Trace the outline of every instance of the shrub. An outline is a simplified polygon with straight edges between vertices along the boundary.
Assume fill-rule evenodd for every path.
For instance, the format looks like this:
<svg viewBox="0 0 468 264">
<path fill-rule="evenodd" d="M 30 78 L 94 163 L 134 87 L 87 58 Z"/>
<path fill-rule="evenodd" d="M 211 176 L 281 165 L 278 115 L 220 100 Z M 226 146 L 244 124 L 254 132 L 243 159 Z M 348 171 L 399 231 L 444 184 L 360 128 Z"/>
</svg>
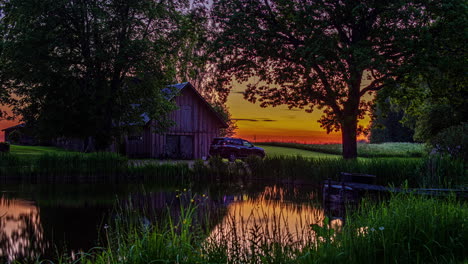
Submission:
<svg viewBox="0 0 468 264">
<path fill-rule="evenodd" d="M 443 130 L 437 134 L 432 138 L 430 143 L 434 146 L 437 152 L 442 153 L 448 154 L 454 158 L 460 158 L 468 161 L 468 123 L 464 123 L 459 125 L 449 127 Z"/>
<path fill-rule="evenodd" d="M 6 142 L 0 142 L 0 153 L 6 153 L 10 152 L 10 144 Z"/>
</svg>

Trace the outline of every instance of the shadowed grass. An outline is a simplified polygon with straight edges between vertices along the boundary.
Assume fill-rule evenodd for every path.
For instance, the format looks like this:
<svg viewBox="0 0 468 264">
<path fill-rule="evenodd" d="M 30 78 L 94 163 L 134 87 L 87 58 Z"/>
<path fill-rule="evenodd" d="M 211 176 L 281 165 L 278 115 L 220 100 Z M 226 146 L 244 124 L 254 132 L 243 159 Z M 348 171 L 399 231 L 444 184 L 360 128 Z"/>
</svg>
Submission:
<svg viewBox="0 0 468 264">
<path fill-rule="evenodd" d="M 373 174 L 377 176 L 377 184 L 384 185 L 394 185 L 399 186 L 403 184 L 409 184 L 410 187 L 450 187 L 467 184 L 466 169 L 464 163 L 460 160 L 456 160 L 443 156 L 434 156 L 423 159 L 381 158 L 349 160 L 324 158 L 312 159 L 299 156 L 280 156 L 268 157 L 262 160 L 252 156 L 247 159 L 246 162 L 252 172 L 252 177 L 280 180 L 306 180 L 319 182 L 328 178 L 339 180 L 341 172 Z"/>
<path fill-rule="evenodd" d="M 301 180 L 319 182 L 328 178 L 339 180 L 340 172 L 373 174 L 377 176 L 377 184 L 386 185 L 400 185 L 406 182 L 411 187 L 451 187 L 467 184 L 466 170 L 465 165 L 462 161 L 443 156 L 431 156 L 423 159 L 377 158 L 346 160 L 339 158 L 307 158 L 300 156 L 269 156 L 263 160 L 255 156 L 249 157 L 243 162 L 228 163 L 219 158 L 211 158 L 207 165 L 204 161 L 196 161 L 191 169 L 187 164 L 157 164 L 151 163 L 140 165 L 129 165 L 127 158 L 114 153 L 73 153 L 48 153 L 39 155 L 34 159 L 22 159 L 20 155 L 8 154 L 0 154 L 0 180 L 11 181 L 81 182 L 110 181 L 161 181 L 184 182 L 210 180 L 221 180 L 226 181 L 251 178 L 255 179 L 284 180 L 290 181 Z"/>
</svg>

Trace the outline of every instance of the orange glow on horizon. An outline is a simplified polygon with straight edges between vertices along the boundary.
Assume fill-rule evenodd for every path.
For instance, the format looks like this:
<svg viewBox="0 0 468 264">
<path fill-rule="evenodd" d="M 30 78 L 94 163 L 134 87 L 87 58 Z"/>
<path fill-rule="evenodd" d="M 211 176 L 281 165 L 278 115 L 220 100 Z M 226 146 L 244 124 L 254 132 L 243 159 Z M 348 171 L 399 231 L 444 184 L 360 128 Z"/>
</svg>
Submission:
<svg viewBox="0 0 468 264">
<path fill-rule="evenodd" d="M 227 104 L 232 117 L 236 122 L 238 128 L 235 132 L 235 136 L 241 138 L 254 142 L 269 142 L 273 141 L 282 142 L 292 142 L 310 144 L 318 144 L 341 143 L 341 132 L 335 132 L 327 134 L 317 121 L 322 116 L 322 111 L 316 110 L 309 114 L 302 109 L 289 109 L 284 105 L 276 107 L 269 107 L 263 108 L 256 104 L 250 103 L 244 99 L 242 93 L 246 88 L 246 83 L 241 84 L 236 84 L 228 97 Z M 4 142 L 4 134 L 2 129 L 12 126 L 17 125 L 20 121 L 0 120 L 0 142 Z M 367 115 L 359 124 L 367 127 L 370 121 L 370 119 Z M 366 95 L 363 99 L 368 101 L 374 97 Z M 366 140 L 366 136 L 360 136 L 357 140 Z M 9 109 L 4 106 L 0 106 L 0 109 Z"/>
<path fill-rule="evenodd" d="M 233 119 L 235 119 L 238 127 L 235 136 L 254 142 L 268 142 L 272 141 L 281 142 L 292 142 L 310 144 L 320 144 L 341 143 L 341 132 L 334 132 L 327 134 L 325 129 L 321 128 L 318 122 L 323 113 L 322 111 L 315 109 L 311 114 L 302 109 L 289 109 L 285 104 L 277 107 L 269 107 L 263 108 L 256 104 L 251 103 L 245 100 L 242 93 L 246 88 L 246 83 L 235 85 L 228 98 L 227 105 Z M 358 124 L 367 127 L 370 121 L 370 117 L 367 116 L 362 120 Z M 367 140 L 366 136 L 359 136 L 357 140 Z M 374 97 L 366 95 L 363 100 L 370 100 Z"/>
</svg>

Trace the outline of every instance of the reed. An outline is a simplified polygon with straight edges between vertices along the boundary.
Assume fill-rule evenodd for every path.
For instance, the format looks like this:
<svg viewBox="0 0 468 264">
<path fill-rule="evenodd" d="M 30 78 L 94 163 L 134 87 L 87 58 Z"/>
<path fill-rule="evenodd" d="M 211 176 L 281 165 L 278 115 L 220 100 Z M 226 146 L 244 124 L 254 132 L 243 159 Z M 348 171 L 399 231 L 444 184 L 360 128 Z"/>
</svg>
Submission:
<svg viewBox="0 0 468 264">
<path fill-rule="evenodd" d="M 127 166 L 127 160 L 126 158 L 115 153 L 105 152 L 99 152 L 97 153 L 91 153 L 87 154 L 83 153 L 46 153 L 39 156 L 35 168 L 35 172 L 41 175 L 65 175 L 88 174 L 111 174 L 111 175 L 123 172 Z"/>
<path fill-rule="evenodd" d="M 405 159 L 397 158 L 352 160 L 319 158 L 314 159 L 304 158 L 300 156 L 287 157 L 276 156 L 272 157 L 268 157 L 263 160 L 253 157 L 249 157 L 246 162 L 251 171 L 252 177 L 273 179 L 278 180 L 306 180 L 319 182 L 329 178 L 335 180 L 339 180 L 341 172 L 373 174 L 377 176 L 377 184 L 384 185 L 394 185 L 398 186 L 406 184 L 412 187 L 451 187 L 466 184 L 467 178 L 465 164 L 460 160 L 454 160 L 447 157 L 435 156 L 428 157 L 424 159 Z"/>
<path fill-rule="evenodd" d="M 466 202 L 458 202 L 452 197 L 445 199 L 430 198 L 412 195 L 399 194 L 394 196 L 388 201 L 380 203 L 368 202 L 363 204 L 360 209 L 346 219 L 346 224 L 341 232 L 337 233 L 330 244 L 321 243 L 302 252 L 302 257 L 298 258 L 298 263 L 433 263 L 461 263 L 468 260 L 468 254 L 464 247 L 468 242 L 468 231 L 465 227 L 468 223 L 468 207 Z"/>
<path fill-rule="evenodd" d="M 176 216 L 170 213 L 161 214 L 156 222 L 150 221 L 142 215 L 136 214 L 132 206 L 121 206 L 110 225 L 104 227 L 108 246 L 85 253 L 81 253 L 73 263 L 231 263 L 271 264 L 284 263 L 462 263 L 468 260 L 468 254 L 464 248 L 468 241 L 468 206 L 466 202 L 457 201 L 452 197 L 442 199 L 430 198 L 408 194 L 393 195 L 388 201 L 378 203 L 365 200 L 358 211 L 347 216 L 344 227 L 333 225 L 326 216 L 320 224 L 303 225 L 303 230 L 284 230 L 274 229 L 286 221 L 281 216 L 246 227 L 242 222 L 232 220 L 228 232 L 213 233 L 210 228 L 204 229 L 197 220 L 197 212 L 200 208 L 192 199 L 180 204 L 180 213 Z M 296 236 L 298 231 L 303 235 L 302 243 L 298 243 L 291 238 Z M 72 263 L 70 259 L 62 263 Z"/>
<path fill-rule="evenodd" d="M 423 159 L 377 158 L 352 160 L 321 158 L 305 158 L 301 156 L 274 156 L 263 159 L 256 157 L 248 157 L 245 162 L 237 161 L 233 163 L 229 163 L 218 157 L 214 157 L 207 162 L 197 160 L 191 168 L 186 164 L 168 163 L 157 164 L 151 163 L 135 165 L 129 164 L 126 158 L 114 153 L 46 153 L 34 159 L 25 159 L 13 154 L 0 154 L 0 180 L 7 181 L 13 179 L 24 181 L 45 181 L 49 182 L 74 181 L 83 182 L 92 181 L 140 181 L 178 182 L 186 184 L 196 181 L 234 181 L 245 178 L 294 181 L 298 180 L 320 182 L 328 178 L 338 180 L 341 172 L 373 174 L 377 176 L 377 184 L 399 186 L 406 183 L 411 187 L 452 187 L 468 184 L 466 164 L 461 160 L 455 160 L 445 156 L 429 156 Z"/>
</svg>

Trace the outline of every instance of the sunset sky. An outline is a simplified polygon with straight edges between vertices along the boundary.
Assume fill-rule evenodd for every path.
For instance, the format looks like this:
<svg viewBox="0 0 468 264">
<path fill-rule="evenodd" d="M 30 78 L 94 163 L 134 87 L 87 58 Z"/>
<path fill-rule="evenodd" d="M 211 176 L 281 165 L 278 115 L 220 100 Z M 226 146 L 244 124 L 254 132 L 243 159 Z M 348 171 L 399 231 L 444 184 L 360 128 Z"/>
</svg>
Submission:
<svg viewBox="0 0 468 264">
<path fill-rule="evenodd" d="M 319 110 L 316 110 L 312 113 L 307 113 L 303 110 L 299 109 L 289 109 L 285 106 L 261 108 L 258 104 L 254 104 L 247 101 L 243 98 L 242 92 L 245 90 L 247 83 L 235 85 L 228 98 L 227 104 L 231 113 L 233 119 L 237 119 L 237 124 L 236 137 L 240 137 L 254 142 L 265 141 L 280 141 L 306 143 L 341 143 L 341 133 L 335 133 L 327 134 L 317 121 L 323 113 Z M 17 121 L 12 121 L 2 120 L 0 123 L 0 130 L 17 124 Z M 366 126 L 369 122 L 368 117 L 359 123 Z M 2 131 L 0 134 L 0 141 L 4 141 L 4 135 Z"/>
<path fill-rule="evenodd" d="M 315 109 L 312 113 L 308 113 L 301 109 L 290 109 L 285 105 L 277 107 L 271 107 L 263 108 L 256 104 L 250 103 L 244 99 L 242 93 L 246 88 L 247 83 L 236 85 L 229 95 L 227 104 L 232 115 L 233 119 L 237 120 L 238 129 L 236 132 L 236 136 L 253 141 L 280 141 L 304 143 L 341 143 L 341 132 L 327 134 L 325 130 L 321 128 L 318 121 L 323 113 L 319 110 Z M 360 125 L 367 126 L 371 118 L 367 117 L 359 122 Z M 368 100 L 373 97 L 365 95 L 363 99 Z M 363 81 L 363 85 L 367 85 L 367 81 Z"/>
</svg>

